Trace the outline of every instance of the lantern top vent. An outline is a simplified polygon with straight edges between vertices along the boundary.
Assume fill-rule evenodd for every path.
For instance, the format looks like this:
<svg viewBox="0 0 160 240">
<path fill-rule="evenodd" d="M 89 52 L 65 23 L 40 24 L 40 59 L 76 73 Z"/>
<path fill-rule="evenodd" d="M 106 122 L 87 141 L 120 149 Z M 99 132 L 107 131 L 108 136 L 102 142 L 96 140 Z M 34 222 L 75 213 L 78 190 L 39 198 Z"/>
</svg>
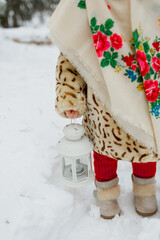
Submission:
<svg viewBox="0 0 160 240">
<path fill-rule="evenodd" d="M 79 140 L 84 134 L 85 130 L 83 126 L 79 124 L 77 124 L 71 123 L 73 124 L 66 125 L 63 130 L 63 132 L 66 138 L 70 140 Z"/>
</svg>

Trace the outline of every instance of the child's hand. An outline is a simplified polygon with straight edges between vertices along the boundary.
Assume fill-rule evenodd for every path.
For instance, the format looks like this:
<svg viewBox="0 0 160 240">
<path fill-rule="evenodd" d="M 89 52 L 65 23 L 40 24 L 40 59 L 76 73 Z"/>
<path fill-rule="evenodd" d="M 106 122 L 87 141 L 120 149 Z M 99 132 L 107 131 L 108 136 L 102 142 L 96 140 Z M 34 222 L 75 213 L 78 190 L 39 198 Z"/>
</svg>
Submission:
<svg viewBox="0 0 160 240">
<path fill-rule="evenodd" d="M 66 117 L 71 118 L 77 118 L 79 114 L 79 112 L 77 111 L 71 110 L 67 110 L 66 112 L 65 110 Z"/>
</svg>

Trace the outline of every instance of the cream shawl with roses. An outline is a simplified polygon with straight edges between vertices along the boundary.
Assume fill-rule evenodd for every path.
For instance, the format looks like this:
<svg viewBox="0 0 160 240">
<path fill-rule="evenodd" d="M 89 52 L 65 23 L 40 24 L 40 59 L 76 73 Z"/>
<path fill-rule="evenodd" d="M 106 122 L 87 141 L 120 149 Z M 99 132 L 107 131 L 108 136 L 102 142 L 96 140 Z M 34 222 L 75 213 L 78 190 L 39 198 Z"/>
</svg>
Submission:
<svg viewBox="0 0 160 240">
<path fill-rule="evenodd" d="M 124 130 L 144 144 L 150 147 L 160 155 L 160 95 L 159 91 L 160 77 L 160 5 L 159 0 L 85 0 L 61 0 L 61 1 L 49 21 L 48 26 L 50 30 L 50 36 L 53 41 L 76 68 L 87 83 L 91 87 L 102 102 L 118 123 Z"/>
</svg>

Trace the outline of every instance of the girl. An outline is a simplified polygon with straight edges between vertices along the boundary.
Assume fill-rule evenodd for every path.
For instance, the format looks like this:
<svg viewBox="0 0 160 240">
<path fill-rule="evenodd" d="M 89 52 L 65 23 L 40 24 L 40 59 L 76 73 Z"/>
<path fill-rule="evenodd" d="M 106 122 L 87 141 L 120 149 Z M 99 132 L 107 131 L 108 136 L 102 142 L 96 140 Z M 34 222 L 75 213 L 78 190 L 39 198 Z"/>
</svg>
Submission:
<svg viewBox="0 0 160 240">
<path fill-rule="evenodd" d="M 132 176 L 135 207 L 137 213 L 144 216 L 153 215 L 157 210 L 156 192 L 155 185 L 156 162 L 159 158 L 159 137 L 160 130 L 159 109 L 160 99 L 159 92 L 160 56 L 159 51 L 160 39 L 157 34 L 158 30 L 158 14 L 156 14 L 156 5 L 158 1 L 153 4 L 148 1 L 108 0 L 88 0 L 84 1 L 68 0 L 62 0 L 49 21 L 50 35 L 53 40 L 63 53 L 59 56 L 56 69 L 56 90 L 57 96 L 55 106 L 57 113 L 64 117 L 74 118 L 83 116 L 82 124 L 85 128 L 85 134 L 94 142 L 94 157 L 95 179 L 96 190 L 94 193 L 102 217 L 108 219 L 113 218 L 116 214 L 120 214 L 120 208 L 117 200 L 120 194 L 120 186 L 118 185 L 117 166 L 117 160 L 126 160 L 132 163 L 133 172 Z M 148 36 L 148 32 L 153 34 Z"/>
</svg>

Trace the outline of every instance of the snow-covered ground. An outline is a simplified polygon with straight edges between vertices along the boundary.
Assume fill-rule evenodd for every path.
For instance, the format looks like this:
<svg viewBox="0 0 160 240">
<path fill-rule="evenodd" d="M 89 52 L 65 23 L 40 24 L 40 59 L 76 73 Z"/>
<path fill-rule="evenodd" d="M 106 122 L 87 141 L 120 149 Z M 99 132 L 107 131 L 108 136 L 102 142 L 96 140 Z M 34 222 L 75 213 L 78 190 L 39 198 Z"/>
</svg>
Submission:
<svg viewBox="0 0 160 240">
<path fill-rule="evenodd" d="M 32 38 L 36 31 L 35 29 L 22 29 L 14 30 L 4 30 L 0 29 L 0 239 L 7 240 L 99 240 L 115 240 L 119 239 L 136 240 L 160 240 L 160 211 L 154 216 L 149 218 L 144 218 L 137 215 L 134 210 L 131 177 L 131 164 L 124 162 L 120 162 L 118 170 L 120 179 L 121 189 L 120 204 L 122 212 L 121 216 L 117 217 L 112 220 L 104 220 L 99 217 L 99 210 L 96 206 L 92 192 L 94 188 L 94 184 L 78 189 L 72 189 L 62 186 L 59 181 L 59 176 L 60 166 L 55 149 L 55 145 L 59 139 L 63 136 L 62 129 L 70 120 L 60 118 L 54 111 L 55 88 L 55 66 L 59 51 L 55 46 L 41 46 L 20 44 L 12 42 L 11 38 L 17 35 L 16 30 L 23 39 L 25 33 L 27 38 Z M 160 209 L 160 168 L 158 164 L 157 179 L 157 196 Z M 45 39 L 46 30 L 42 30 L 44 34 Z"/>
</svg>

